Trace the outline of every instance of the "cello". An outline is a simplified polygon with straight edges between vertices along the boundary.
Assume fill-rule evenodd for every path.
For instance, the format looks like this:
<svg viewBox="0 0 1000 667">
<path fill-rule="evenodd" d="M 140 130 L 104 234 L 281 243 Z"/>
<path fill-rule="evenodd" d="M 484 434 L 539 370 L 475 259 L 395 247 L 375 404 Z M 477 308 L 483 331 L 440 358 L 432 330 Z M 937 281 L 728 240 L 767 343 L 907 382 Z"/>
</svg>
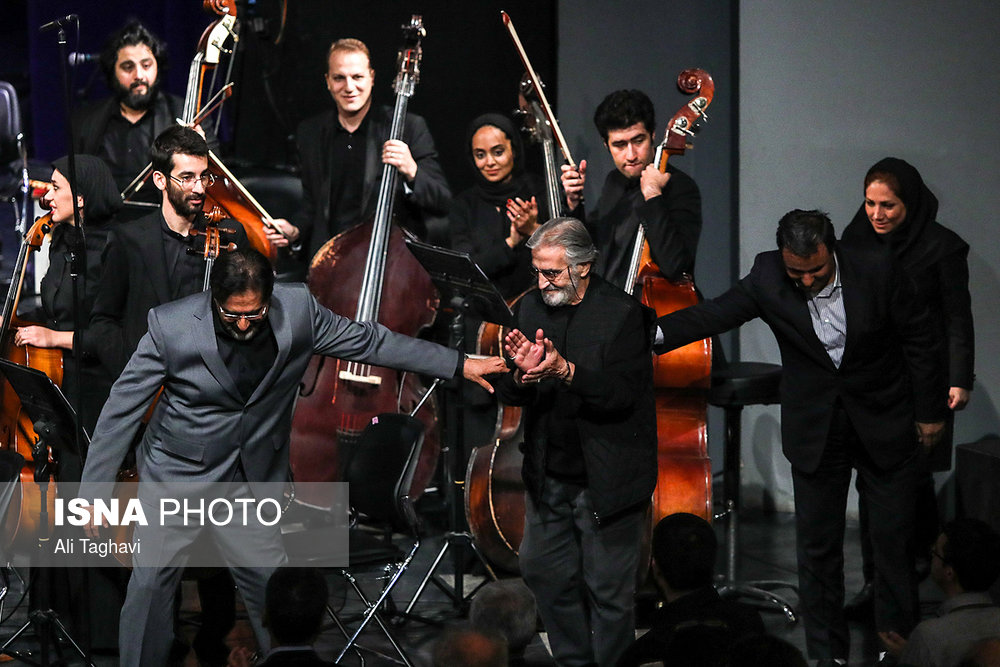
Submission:
<svg viewBox="0 0 1000 667">
<path fill-rule="evenodd" d="M 31 419 L 23 409 L 20 400 L 7 380 L 3 379 L 0 389 L 2 408 L 0 415 L 0 445 L 21 455 L 26 461 L 20 472 L 18 487 L 12 498 L 3 531 L 3 545 L 17 550 L 32 547 L 41 505 L 40 490 L 34 479 L 33 446 L 38 440 Z M 24 234 L 3 307 L 0 334 L 0 347 L 6 360 L 42 371 L 57 385 L 61 385 L 63 374 L 63 357 L 61 349 L 14 345 L 12 333 L 16 328 L 33 324 L 19 319 L 16 314 L 29 254 L 41 248 L 45 235 L 50 231 L 51 213 L 39 218 Z M 54 492 L 48 495 L 49 512 L 54 512 Z"/>
<path fill-rule="evenodd" d="M 688 512 L 712 521 L 711 501 L 712 473 L 707 451 L 707 391 L 710 386 L 712 348 L 710 339 L 703 339 L 663 355 L 653 355 L 658 447 L 658 482 L 652 498 L 652 525 L 671 513 Z M 634 242 L 625 291 L 635 294 L 638 289 L 640 301 L 661 316 L 694 304 L 699 300 L 693 279 L 685 275 L 675 282 L 665 278 L 653 260 L 641 223 Z M 681 91 L 696 96 L 675 113 L 668 124 L 663 141 L 656 149 L 653 162 L 661 173 L 666 172 L 669 156 L 684 153 L 696 122 L 704 116 L 714 94 L 714 82 L 706 70 L 688 69 L 678 74 L 677 85 Z"/>
<path fill-rule="evenodd" d="M 399 177 L 396 167 L 384 163 L 374 218 L 337 234 L 319 249 L 311 261 L 308 278 L 309 289 L 322 305 L 340 314 L 353 312 L 358 322 L 377 322 L 396 332 L 414 336 L 433 322 L 439 298 L 429 276 L 405 245 L 403 231 L 391 221 Z M 351 451 L 374 415 L 386 412 L 412 412 L 427 391 L 415 375 L 317 355 L 311 361 L 301 385 L 292 425 L 290 460 L 293 477 L 297 482 L 327 482 L 340 480 Z M 426 33 L 420 16 L 414 15 L 403 29 L 403 47 L 399 50 L 394 88 L 396 94 L 389 140 L 401 140 L 407 105 L 418 81 L 422 39 Z M 410 493 L 415 498 L 422 494 L 435 469 L 440 447 L 435 404 L 432 398 L 413 415 L 424 424 L 426 436 Z M 296 503 L 326 509 L 327 501 L 309 493 L 306 484 L 297 494 Z"/>
</svg>

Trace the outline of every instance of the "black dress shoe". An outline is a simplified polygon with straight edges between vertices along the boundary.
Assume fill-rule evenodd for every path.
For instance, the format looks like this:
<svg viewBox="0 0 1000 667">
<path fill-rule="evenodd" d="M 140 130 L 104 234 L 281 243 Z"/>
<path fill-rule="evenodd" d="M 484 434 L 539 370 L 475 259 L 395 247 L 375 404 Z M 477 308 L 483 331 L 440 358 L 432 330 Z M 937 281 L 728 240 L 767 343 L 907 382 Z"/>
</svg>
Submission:
<svg viewBox="0 0 1000 667">
<path fill-rule="evenodd" d="M 872 582 L 866 582 L 859 592 L 852 597 L 844 606 L 844 614 L 846 619 L 850 621 L 865 622 L 873 621 L 874 617 L 874 588 Z"/>
<path fill-rule="evenodd" d="M 846 659 L 841 659 L 826 658 L 817 660 L 816 667 L 843 667 L 848 664 Z"/>
</svg>

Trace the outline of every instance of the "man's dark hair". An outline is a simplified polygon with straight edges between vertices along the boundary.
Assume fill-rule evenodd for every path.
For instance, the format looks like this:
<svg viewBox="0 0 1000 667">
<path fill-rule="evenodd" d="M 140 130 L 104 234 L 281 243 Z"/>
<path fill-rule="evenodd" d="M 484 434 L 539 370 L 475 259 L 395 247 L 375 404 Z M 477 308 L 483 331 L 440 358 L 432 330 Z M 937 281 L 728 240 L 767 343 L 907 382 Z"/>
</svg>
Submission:
<svg viewBox="0 0 1000 667">
<path fill-rule="evenodd" d="M 960 518 L 947 523 L 942 530 L 946 539 L 941 555 L 944 564 L 952 567 L 962 588 L 968 592 L 984 592 L 989 590 L 1000 574 L 1000 535 L 991 527 L 981 520 L 970 518 Z"/>
<path fill-rule="evenodd" d="M 779 250 L 787 249 L 794 255 L 798 257 L 808 257 L 816 253 L 821 245 L 825 245 L 830 254 L 834 252 L 836 244 L 836 237 L 834 229 L 829 217 L 826 213 L 818 210 L 806 210 L 795 209 L 785 214 L 779 222 L 776 234 L 777 246 Z"/>
<path fill-rule="evenodd" d="M 215 261 L 210 277 L 210 288 L 213 298 L 220 304 L 224 304 L 230 296 L 247 292 L 259 292 L 266 303 L 273 293 L 274 277 L 273 268 L 265 256 L 253 248 L 240 249 L 230 251 L 223 251 Z"/>
<path fill-rule="evenodd" d="M 327 583 L 321 572 L 315 568 L 281 567 L 274 571 L 267 583 L 265 594 L 265 609 L 267 625 L 279 645 L 307 645 L 313 642 L 320 631 L 328 595 Z"/>
<path fill-rule="evenodd" d="M 675 591 L 688 591 L 712 585 L 717 546 L 717 539 L 713 529 L 709 523 L 700 517 L 687 513 L 675 513 L 663 518 L 654 529 L 652 539 L 652 554 L 658 568 L 668 585 Z"/>
<path fill-rule="evenodd" d="M 607 142 L 610 130 L 618 130 L 628 128 L 637 123 L 642 123 L 651 136 L 655 133 L 655 113 L 653 104 L 649 97 L 640 90 L 618 90 L 608 95 L 598 106 L 594 115 L 594 122 L 603 140 Z"/>
<path fill-rule="evenodd" d="M 119 30 L 108 38 L 99 57 L 99 63 L 109 88 L 114 91 L 116 82 L 115 69 L 119 50 L 125 47 L 143 44 L 149 48 L 157 62 L 158 75 L 161 80 L 167 68 L 167 56 L 165 44 L 137 20 L 131 20 Z"/>
<path fill-rule="evenodd" d="M 153 170 L 158 171 L 169 177 L 173 167 L 173 156 L 177 154 L 208 158 L 209 148 L 205 139 L 193 129 L 180 125 L 172 125 L 157 136 L 150 148 L 150 156 Z"/>
<path fill-rule="evenodd" d="M 471 603 L 469 613 L 470 624 L 474 629 L 497 632 L 507 640 L 510 656 L 521 655 L 536 633 L 537 613 L 535 597 L 531 591 L 521 580 L 515 579 L 490 582 L 477 592 Z"/>
<path fill-rule="evenodd" d="M 465 627 L 445 631 L 433 649 L 432 663 L 434 667 L 506 667 L 508 663 L 508 653 L 506 641 L 497 634 Z"/>
</svg>

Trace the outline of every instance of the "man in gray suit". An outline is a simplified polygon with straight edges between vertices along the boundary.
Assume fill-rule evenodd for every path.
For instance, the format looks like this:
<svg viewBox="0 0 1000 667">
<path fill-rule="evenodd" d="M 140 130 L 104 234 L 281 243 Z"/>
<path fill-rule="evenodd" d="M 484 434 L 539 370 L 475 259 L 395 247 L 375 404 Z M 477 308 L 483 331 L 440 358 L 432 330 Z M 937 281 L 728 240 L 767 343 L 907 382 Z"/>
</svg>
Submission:
<svg viewBox="0 0 1000 667">
<path fill-rule="evenodd" d="M 447 378 L 460 374 L 492 391 L 483 375 L 507 372 L 502 358 L 467 359 L 454 350 L 391 332 L 377 323 L 356 323 L 321 307 L 303 285 L 275 285 L 268 260 L 252 249 L 222 254 L 211 273 L 211 290 L 157 307 L 148 314 L 148 330 L 116 384 L 97 424 L 83 474 L 84 485 L 113 481 L 145 411 L 162 384 L 163 391 L 136 452 L 138 472 L 142 481 L 248 482 L 282 482 L 287 479 L 290 426 L 298 385 L 314 353 Z M 135 561 L 120 624 L 121 664 L 147 667 L 165 665 L 171 642 L 173 593 L 180 578 L 179 567 L 143 567 L 141 555 Z M 230 567 L 261 647 L 267 649 L 269 639 L 260 622 L 265 586 L 273 567 L 252 568 Z M 285 560 L 281 545 L 263 539 L 250 547 L 275 566 Z M 215 532 L 222 554 L 237 547 Z"/>
</svg>

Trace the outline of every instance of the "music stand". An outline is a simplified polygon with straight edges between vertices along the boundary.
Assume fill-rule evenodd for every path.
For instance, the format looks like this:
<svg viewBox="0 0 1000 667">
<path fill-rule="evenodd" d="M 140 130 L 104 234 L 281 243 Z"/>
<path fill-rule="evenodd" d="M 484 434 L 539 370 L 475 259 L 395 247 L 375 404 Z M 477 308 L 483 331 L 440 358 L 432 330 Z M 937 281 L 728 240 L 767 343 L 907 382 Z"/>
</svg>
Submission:
<svg viewBox="0 0 1000 667">
<path fill-rule="evenodd" d="M 482 320 L 508 326 L 514 325 L 513 313 L 499 292 L 468 254 L 442 248 L 411 239 L 406 239 L 407 246 L 428 273 L 441 295 L 441 301 L 452 306 L 455 312 L 451 324 L 451 346 L 462 351 L 465 331 L 464 317 L 467 312 Z M 451 437 L 443 451 L 444 457 L 443 467 L 450 526 L 443 545 L 403 613 L 404 617 L 412 617 L 423 620 L 411 613 L 428 582 L 432 582 L 450 598 L 459 610 L 485 581 L 466 595 L 464 591 L 465 559 L 464 547 L 470 548 L 494 581 L 497 577 L 491 566 L 476 545 L 471 534 L 464 526 L 463 503 L 456 480 L 461 476 L 456 467 L 460 461 L 458 452 L 463 440 L 463 384 L 460 380 L 454 390 L 456 398 L 454 409 L 449 410 L 452 420 Z M 451 589 L 434 573 L 446 554 L 453 545 L 459 548 L 453 553 L 454 583 Z"/>
<path fill-rule="evenodd" d="M 0 374 L 6 378 L 20 399 L 23 408 L 31 420 L 38 439 L 32 446 L 32 456 L 34 460 L 34 481 L 39 485 L 40 503 L 37 553 L 42 560 L 49 558 L 44 547 L 49 538 L 49 520 L 47 504 L 49 479 L 56 471 L 50 470 L 48 452 L 50 447 L 58 453 L 57 461 L 64 455 L 79 456 L 83 461 L 84 455 L 77 447 L 77 441 L 85 447 L 89 445 L 89 437 L 77 423 L 75 412 L 63 393 L 46 374 L 35 369 L 0 359 Z M 37 591 L 36 610 L 30 613 L 27 620 L 0 648 L 0 652 L 28 664 L 49 666 L 49 646 L 62 658 L 58 640 L 60 636 L 67 641 L 87 665 L 93 665 L 88 656 L 70 634 L 50 604 L 48 576 L 42 575 L 37 578 Z M 40 644 L 40 664 L 18 652 L 6 650 L 29 628 L 34 628 Z"/>
</svg>

